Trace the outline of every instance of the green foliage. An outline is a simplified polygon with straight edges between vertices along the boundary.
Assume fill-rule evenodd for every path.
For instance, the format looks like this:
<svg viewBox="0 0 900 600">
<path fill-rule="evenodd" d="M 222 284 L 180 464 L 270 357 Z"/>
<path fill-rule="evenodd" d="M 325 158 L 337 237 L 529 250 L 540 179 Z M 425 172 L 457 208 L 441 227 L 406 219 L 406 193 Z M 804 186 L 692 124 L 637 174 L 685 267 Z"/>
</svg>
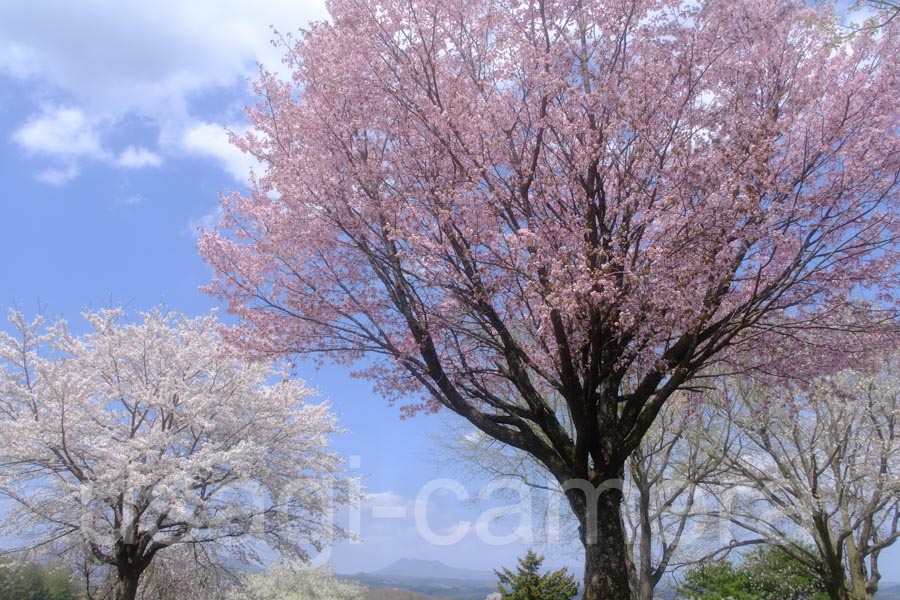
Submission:
<svg viewBox="0 0 900 600">
<path fill-rule="evenodd" d="M 495 571 L 499 579 L 498 589 L 503 600 L 570 600 L 578 593 L 578 585 L 574 578 L 568 573 L 566 568 L 542 575 L 539 571 L 544 558 L 529 550 L 524 557 L 518 560 L 518 566 L 515 573 L 505 568 L 501 571 Z"/>
<path fill-rule="evenodd" d="M 28 600 L 74 600 L 79 598 L 79 594 L 67 571 L 51 565 L 46 566 L 36 563 L 17 564 L 9 563 L 0 564 L 0 598 L 5 599 Z"/>
<path fill-rule="evenodd" d="M 693 600 L 752 600 L 757 596 L 751 591 L 751 581 L 747 574 L 735 568 L 730 561 L 722 561 L 701 565 L 688 571 L 685 577 L 685 581 L 678 591 L 684 597 Z"/>
<path fill-rule="evenodd" d="M 702 565 L 688 571 L 685 576 L 685 583 L 678 589 L 680 596 L 694 600 L 827 600 L 823 582 L 816 572 L 798 561 L 782 549 L 774 546 L 761 546 L 748 553 L 738 568 L 728 560 Z"/>
</svg>

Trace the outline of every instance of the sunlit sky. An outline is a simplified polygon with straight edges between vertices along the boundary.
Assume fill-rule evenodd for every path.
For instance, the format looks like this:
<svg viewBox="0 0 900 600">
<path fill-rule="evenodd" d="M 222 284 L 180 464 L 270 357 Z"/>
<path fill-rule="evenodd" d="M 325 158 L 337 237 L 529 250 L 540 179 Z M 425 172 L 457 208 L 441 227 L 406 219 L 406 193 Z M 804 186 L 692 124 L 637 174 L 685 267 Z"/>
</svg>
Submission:
<svg viewBox="0 0 900 600">
<path fill-rule="evenodd" d="M 210 0 L 137 2 L 48 0 L 40 2 L 0 1 L 0 200 L 3 204 L 0 248 L 0 307 L 15 306 L 25 313 L 65 317 L 78 330 L 81 309 L 122 305 L 132 314 L 160 305 L 192 315 L 200 315 L 218 304 L 198 290 L 213 274 L 196 253 L 196 229 L 215 224 L 219 194 L 244 187 L 252 161 L 227 144 L 226 127 L 239 132 L 247 123 L 242 108 L 253 101 L 248 84 L 262 64 L 279 71 L 281 51 L 272 44 L 273 29 L 287 33 L 327 14 L 322 1 Z M 417 531 L 413 508 L 417 496 L 433 479 L 459 476 L 433 439 L 460 435 L 446 426 L 450 416 L 420 416 L 403 422 L 398 410 L 372 394 L 370 383 L 349 378 L 344 370 L 330 366 L 320 370 L 301 364 L 298 373 L 332 403 L 346 432 L 333 443 L 368 490 L 361 521 L 361 543 L 339 542 L 328 558 L 339 572 L 372 571 L 403 557 L 437 559 L 453 566 L 486 570 L 513 563 L 526 547 L 521 541 L 494 545 L 483 542 L 473 529 L 454 545 L 434 545 Z M 439 535 L 463 521 L 474 522 L 489 503 L 464 503 L 447 490 L 431 495 L 427 513 L 431 528 Z M 900 552 L 894 547 L 882 558 L 882 572 L 886 580 L 900 580 Z M 557 548 L 547 562 L 577 564 L 580 559 Z M 472 497 L 478 494 L 483 481 L 463 481 Z"/>
</svg>

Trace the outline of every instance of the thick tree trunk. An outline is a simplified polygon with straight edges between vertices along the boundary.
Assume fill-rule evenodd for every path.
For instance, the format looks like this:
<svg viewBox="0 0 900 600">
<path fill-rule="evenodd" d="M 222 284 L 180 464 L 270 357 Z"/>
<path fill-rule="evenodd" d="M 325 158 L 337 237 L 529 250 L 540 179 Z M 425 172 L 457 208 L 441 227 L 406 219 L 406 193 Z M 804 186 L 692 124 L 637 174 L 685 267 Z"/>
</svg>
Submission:
<svg viewBox="0 0 900 600">
<path fill-rule="evenodd" d="M 147 565 L 141 554 L 140 545 L 132 543 L 131 544 L 120 541 L 115 545 L 117 576 L 117 581 L 115 591 L 115 600 L 135 600 L 138 589 L 140 578 Z"/>
<path fill-rule="evenodd" d="M 626 557 L 627 550 L 621 512 L 622 496 L 620 486 L 613 486 L 606 489 L 602 486 L 593 493 L 570 489 L 566 493 L 580 522 L 579 532 L 585 551 L 585 567 L 583 589 L 583 600 L 629 600 L 631 596 Z"/>
<path fill-rule="evenodd" d="M 123 574 L 120 570 L 115 590 L 115 600 L 135 600 L 138 589 L 140 575 L 131 573 L 127 574 Z"/>
<path fill-rule="evenodd" d="M 839 563 L 837 570 L 832 570 L 824 576 L 826 592 L 831 600 L 851 600 L 851 596 L 848 592 L 846 579 L 843 573 L 842 567 Z"/>
</svg>

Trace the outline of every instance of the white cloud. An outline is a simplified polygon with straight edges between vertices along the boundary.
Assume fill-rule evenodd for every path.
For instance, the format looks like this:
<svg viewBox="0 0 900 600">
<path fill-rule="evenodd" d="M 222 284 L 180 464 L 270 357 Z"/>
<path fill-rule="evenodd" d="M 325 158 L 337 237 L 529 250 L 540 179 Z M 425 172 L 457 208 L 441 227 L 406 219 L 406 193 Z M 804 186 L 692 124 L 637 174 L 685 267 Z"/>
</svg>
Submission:
<svg viewBox="0 0 900 600">
<path fill-rule="evenodd" d="M 162 158 L 157 154 L 145 148 L 141 147 L 128 146 L 125 150 L 121 152 L 114 162 L 118 166 L 126 168 L 156 167 L 162 164 Z"/>
<path fill-rule="evenodd" d="M 236 181 L 243 183 L 247 182 L 251 169 L 259 174 L 261 170 L 259 162 L 252 156 L 244 153 L 228 142 L 228 129 L 240 132 L 241 127 L 235 126 L 227 128 L 225 126 L 206 122 L 199 122 L 189 127 L 184 133 L 181 144 L 182 149 L 188 153 L 215 159 Z"/>
<path fill-rule="evenodd" d="M 41 154 L 53 157 L 70 159 L 87 156 L 92 157 L 100 157 L 104 154 L 94 126 L 80 109 L 69 107 L 46 108 L 39 116 L 31 118 L 13 134 L 13 138 L 28 154 Z"/>
<path fill-rule="evenodd" d="M 90 119 L 80 108 L 45 106 L 39 114 L 33 116 L 12 134 L 12 139 L 28 155 L 38 155 L 53 160 L 57 164 L 38 173 L 36 179 L 50 185 L 59 186 L 71 181 L 80 173 L 79 161 L 92 160 L 118 167 L 134 169 L 159 166 L 163 161 L 159 155 L 144 147 L 129 146 L 117 155 L 104 148 L 100 133 L 102 125 Z"/>
<path fill-rule="evenodd" d="M 125 112 L 133 110 L 146 114 L 172 110 L 185 102 L 187 95 L 193 92 L 241 82 L 261 62 L 278 68 L 281 52 L 270 44 L 273 25 L 283 31 L 294 31 L 311 20 L 327 17 L 323 0 L 296 2 L 265 0 L 249 3 L 242 0 L 197 0 L 187 3 L 177 0 L 160 0 L 150 3 L 122 2 L 115 0 L 72 2 L 68 0 L 48 0 L 41 3 L 39 11 L 33 4 L 21 2 L 0 2 L 0 69 L 14 76 L 43 79 L 82 100 L 91 109 Z"/>
<path fill-rule="evenodd" d="M 249 3 L 242 0 L 158 0 L 149 4 L 109 0 L 82 2 L 49 0 L 39 6 L 21 2 L 0 2 L 0 72 L 31 84 L 54 98 L 65 98 L 66 108 L 41 112 L 19 128 L 16 141 L 31 154 L 104 160 L 106 164 L 127 168 L 158 166 L 163 159 L 157 152 L 177 154 L 185 150 L 216 158 L 229 173 L 244 182 L 251 160 L 228 148 L 224 137 L 210 121 L 237 119 L 200 113 L 203 96 L 214 92 L 219 111 L 234 111 L 245 102 L 246 79 L 256 76 L 258 63 L 277 71 L 284 69 L 280 60 L 284 49 L 272 46 L 272 26 L 283 32 L 295 31 L 312 20 L 327 18 L 323 0 L 296 2 L 265 0 Z M 159 143 L 156 152 L 135 146 L 120 153 L 109 152 L 97 131 L 102 124 L 102 133 L 121 139 L 128 116 L 136 116 L 157 129 Z M 50 117 L 67 126 L 55 133 Z"/>
</svg>

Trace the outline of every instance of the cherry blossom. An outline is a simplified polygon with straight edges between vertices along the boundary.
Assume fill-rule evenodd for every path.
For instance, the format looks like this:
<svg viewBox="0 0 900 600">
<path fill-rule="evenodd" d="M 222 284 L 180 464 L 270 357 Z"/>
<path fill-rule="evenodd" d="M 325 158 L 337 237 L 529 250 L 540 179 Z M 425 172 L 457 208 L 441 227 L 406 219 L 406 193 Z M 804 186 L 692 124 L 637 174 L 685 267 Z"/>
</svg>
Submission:
<svg viewBox="0 0 900 600">
<path fill-rule="evenodd" d="M 248 193 L 225 196 L 221 224 L 201 239 L 200 251 L 217 273 L 207 291 L 222 298 L 244 324 L 234 337 L 248 352 L 264 355 L 301 353 L 351 366 L 391 401 L 403 401 L 408 414 L 446 407 L 467 419 L 487 435 L 533 455 L 563 484 L 580 480 L 600 491 L 597 507 L 575 488 L 568 495 L 586 552 L 585 599 L 629 596 L 619 491 L 612 485 L 667 399 L 716 363 L 780 375 L 810 374 L 849 366 L 896 331 L 898 209 L 900 40 L 895 21 L 848 37 L 835 31 L 832 9 L 789 0 L 593 0 L 533 1 L 331 0 L 331 20 L 285 41 L 290 81 L 265 72 L 254 86 L 261 103 L 249 111 L 255 129 L 233 141 L 265 166 Z"/>
<path fill-rule="evenodd" d="M 339 533 L 330 517 L 333 504 L 348 501 L 351 481 L 341 477 L 341 461 L 328 447 L 328 436 L 339 430 L 328 404 L 310 402 L 313 391 L 270 362 L 247 362 L 229 354 L 222 344 L 215 315 L 192 319 L 155 309 L 131 324 L 119 309 L 84 313 L 92 330 L 81 337 L 71 334 L 63 320 L 44 327 L 40 319 L 29 323 L 17 311 L 9 314 L 16 334 L 0 333 L 0 492 L 15 502 L 4 524 L 4 532 L 26 541 L 27 549 L 88 554 L 117 571 L 116 599 L 133 599 L 141 576 L 158 552 L 175 545 L 208 544 L 249 560 L 264 545 L 288 556 L 303 558 Z"/>
</svg>

